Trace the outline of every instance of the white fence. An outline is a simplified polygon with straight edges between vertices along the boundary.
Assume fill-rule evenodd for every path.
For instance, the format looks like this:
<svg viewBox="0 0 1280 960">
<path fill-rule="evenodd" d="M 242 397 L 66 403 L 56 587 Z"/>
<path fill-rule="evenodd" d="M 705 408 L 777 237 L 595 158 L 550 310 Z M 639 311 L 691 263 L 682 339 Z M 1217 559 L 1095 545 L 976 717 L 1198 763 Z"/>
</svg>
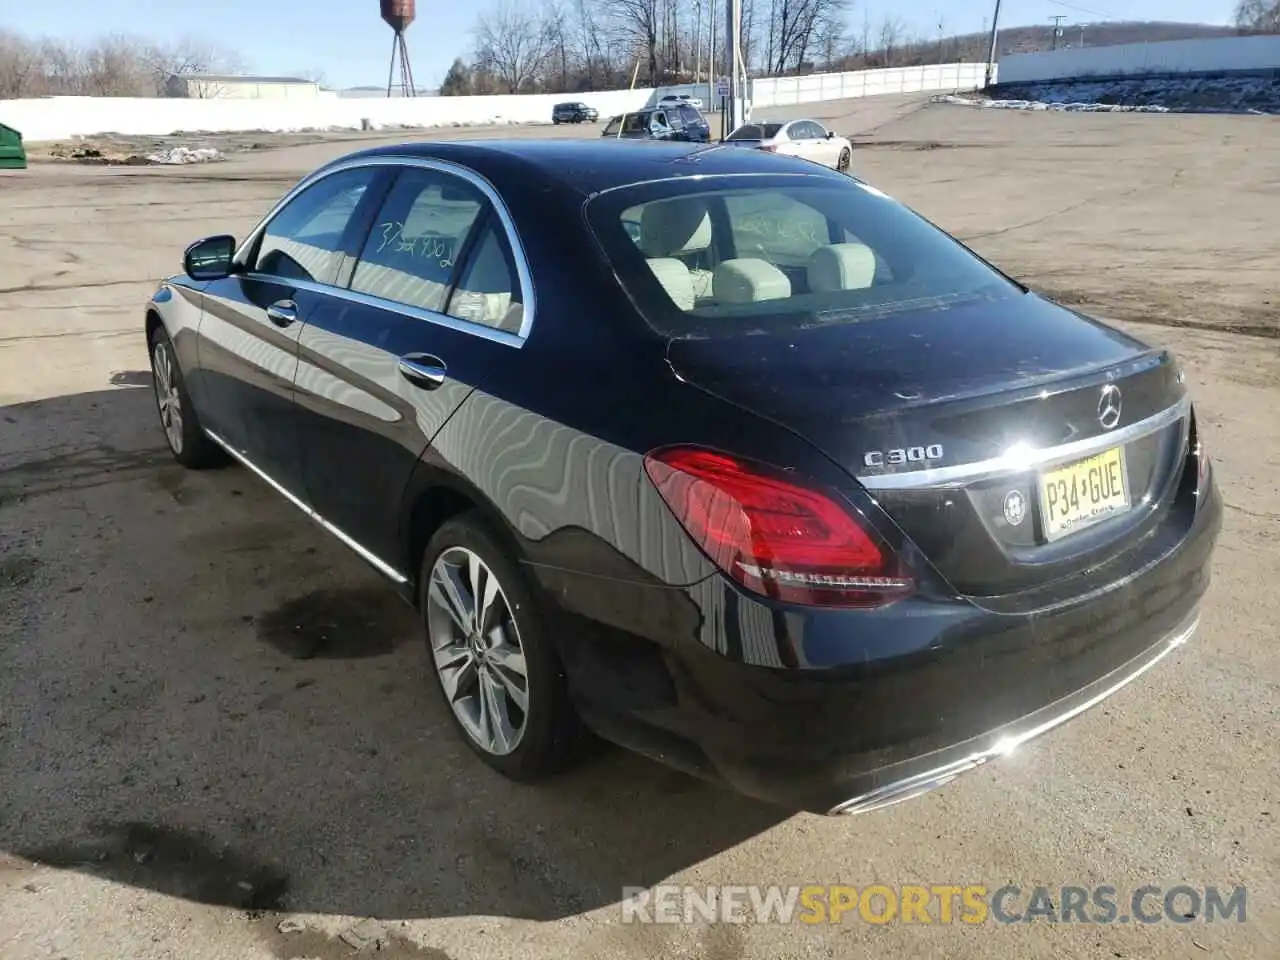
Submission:
<svg viewBox="0 0 1280 960">
<path fill-rule="evenodd" d="M 371 99 L 330 97 L 303 101 L 207 99 L 57 97 L 0 102 L 0 121 L 20 131 L 28 142 L 45 141 L 105 133 L 158 136 L 182 132 L 284 131 L 375 128 L 417 128 L 512 123 L 549 123 L 554 103 L 579 99 L 597 108 L 603 117 L 638 109 L 668 92 L 689 93 L 708 100 L 707 84 L 650 89 L 571 94 Z M 753 109 L 873 95 L 973 89 L 982 86 L 983 64 L 950 64 L 944 65 L 754 80 L 750 99 Z"/>
<path fill-rule="evenodd" d="M 793 77 L 756 79 L 752 81 L 751 100 L 753 109 L 879 95 L 945 91 L 954 92 L 979 89 L 984 85 L 986 68 L 985 63 L 954 63 L 946 64 L 872 70 Z"/>
<path fill-rule="evenodd" d="M 308 101 L 201 99 L 56 97 L 30 100 L 0 101 L 0 121 L 20 131 L 27 141 L 63 140 L 78 135 L 113 133 L 125 135 L 165 135 L 181 132 L 286 131 L 342 129 L 455 126 L 500 123 L 550 122 L 553 104 L 570 98 L 560 95 L 440 97 L 365 99 L 330 98 Z M 638 109 L 650 99 L 651 90 L 599 92 L 571 97 L 591 103 L 604 115 Z"/>
<path fill-rule="evenodd" d="M 1280 69 L 1280 35 L 1197 39 L 1068 49 L 1038 53 L 1002 56 L 999 62 L 999 81 L 1004 84 L 1101 77 L 1189 73 L 1207 73 Z"/>
</svg>

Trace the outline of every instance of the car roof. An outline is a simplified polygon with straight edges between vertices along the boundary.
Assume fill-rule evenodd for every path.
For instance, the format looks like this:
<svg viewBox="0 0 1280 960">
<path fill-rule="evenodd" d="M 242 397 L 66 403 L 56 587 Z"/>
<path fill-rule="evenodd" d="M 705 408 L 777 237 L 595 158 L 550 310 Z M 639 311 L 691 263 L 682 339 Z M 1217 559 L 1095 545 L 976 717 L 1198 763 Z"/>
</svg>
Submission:
<svg viewBox="0 0 1280 960">
<path fill-rule="evenodd" d="M 501 189 L 527 184 L 531 176 L 584 196 L 620 186 L 686 175 L 759 174 L 804 173 L 813 176 L 847 177 L 817 167 L 809 161 L 712 143 L 650 142 L 641 145 L 606 137 L 589 139 L 421 141 L 357 151 L 335 160 L 329 166 L 363 158 L 417 158 L 450 161 L 466 166 L 492 181 Z"/>
</svg>

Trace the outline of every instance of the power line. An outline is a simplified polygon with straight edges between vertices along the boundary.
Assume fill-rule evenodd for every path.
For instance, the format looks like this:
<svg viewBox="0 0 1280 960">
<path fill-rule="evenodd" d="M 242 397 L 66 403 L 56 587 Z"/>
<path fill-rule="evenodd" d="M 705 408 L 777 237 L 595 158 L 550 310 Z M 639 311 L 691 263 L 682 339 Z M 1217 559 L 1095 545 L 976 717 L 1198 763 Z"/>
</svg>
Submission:
<svg viewBox="0 0 1280 960">
<path fill-rule="evenodd" d="M 1114 20 L 1116 17 L 1098 10 L 1088 8 L 1063 0 L 1048 0 L 1049 3 L 1076 12 L 1098 17 L 1104 20 Z"/>
</svg>

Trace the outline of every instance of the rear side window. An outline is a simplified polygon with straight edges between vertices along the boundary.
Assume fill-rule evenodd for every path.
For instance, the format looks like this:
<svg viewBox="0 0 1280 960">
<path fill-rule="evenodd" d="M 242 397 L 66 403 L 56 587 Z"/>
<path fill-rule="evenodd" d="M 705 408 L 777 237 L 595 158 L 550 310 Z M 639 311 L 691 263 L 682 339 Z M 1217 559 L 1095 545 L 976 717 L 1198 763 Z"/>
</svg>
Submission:
<svg viewBox="0 0 1280 960">
<path fill-rule="evenodd" d="M 457 259 L 470 234 L 488 212 L 488 200 L 475 186 L 455 176 L 434 170 L 408 168 L 402 171 L 373 223 L 350 284 L 351 290 L 435 312 L 443 312 Z"/>
<path fill-rule="evenodd" d="M 520 332 L 524 311 L 518 275 L 505 231 L 492 212 L 486 219 L 457 285 L 450 298 L 446 312 L 456 318 L 491 327 L 513 334 Z"/>
<path fill-rule="evenodd" d="M 602 194 L 586 205 L 589 222 L 626 289 L 652 326 L 667 337 L 741 336 L 765 329 L 773 332 L 822 324 L 857 323 L 915 311 L 941 309 L 978 300 L 1020 296 L 1023 290 L 936 227 L 892 199 L 852 179 L 774 176 L 743 178 L 726 176 L 695 182 L 665 180 Z"/>
<path fill-rule="evenodd" d="M 343 251 L 343 235 L 360 200 L 376 175 L 374 168 L 362 168 L 335 173 L 306 188 L 275 215 L 267 225 L 258 246 L 254 270 L 259 273 L 290 279 L 326 283 L 332 282 Z"/>
</svg>

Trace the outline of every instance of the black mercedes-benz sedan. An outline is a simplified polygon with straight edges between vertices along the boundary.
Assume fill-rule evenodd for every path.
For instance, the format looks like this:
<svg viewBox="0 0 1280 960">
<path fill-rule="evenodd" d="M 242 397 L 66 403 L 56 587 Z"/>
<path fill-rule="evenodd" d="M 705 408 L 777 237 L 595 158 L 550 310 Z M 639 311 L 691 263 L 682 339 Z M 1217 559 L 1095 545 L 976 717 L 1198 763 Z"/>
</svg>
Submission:
<svg viewBox="0 0 1280 960">
<path fill-rule="evenodd" d="M 420 143 L 353 153 L 309 174 L 241 241 L 217 235 L 187 248 L 184 274 L 163 282 L 145 310 L 160 421 L 175 458 L 192 469 L 236 459 L 389 579 L 422 614 L 430 668 L 461 735 L 482 760 L 512 778 L 531 779 L 564 766 L 588 731 L 687 771 L 794 809 L 853 814 L 913 796 L 1001 755 L 1097 704 L 1185 643 L 1197 625 L 1222 509 L 1182 369 L 1171 354 L 1037 296 L 909 209 L 864 182 L 798 159 L 714 145 L 658 144 L 644 150 L 606 141 Z"/>
</svg>

